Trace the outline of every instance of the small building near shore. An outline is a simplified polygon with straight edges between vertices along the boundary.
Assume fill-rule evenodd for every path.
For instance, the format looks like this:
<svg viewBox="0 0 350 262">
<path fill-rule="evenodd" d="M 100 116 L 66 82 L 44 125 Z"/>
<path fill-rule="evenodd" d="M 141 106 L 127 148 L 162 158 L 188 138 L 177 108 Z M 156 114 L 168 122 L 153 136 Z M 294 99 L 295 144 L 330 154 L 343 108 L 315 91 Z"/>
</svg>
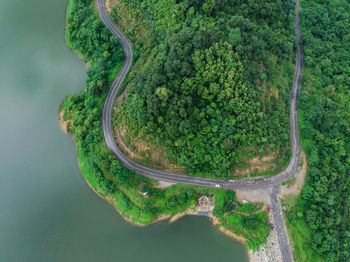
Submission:
<svg viewBox="0 0 350 262">
<path fill-rule="evenodd" d="M 206 195 L 202 195 L 198 200 L 198 202 L 196 206 L 196 210 L 198 215 L 207 216 L 214 210 L 215 204 L 215 196 L 211 197 L 210 197 Z"/>
</svg>

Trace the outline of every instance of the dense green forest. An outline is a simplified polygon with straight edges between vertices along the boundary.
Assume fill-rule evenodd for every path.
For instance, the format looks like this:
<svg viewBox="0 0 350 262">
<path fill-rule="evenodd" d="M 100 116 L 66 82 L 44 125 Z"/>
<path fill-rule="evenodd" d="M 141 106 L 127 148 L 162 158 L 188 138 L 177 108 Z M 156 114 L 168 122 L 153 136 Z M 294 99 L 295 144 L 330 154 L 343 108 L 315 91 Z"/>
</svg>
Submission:
<svg viewBox="0 0 350 262">
<path fill-rule="evenodd" d="M 112 12 L 111 16 L 122 24 L 128 37 L 133 42 L 134 66 L 124 85 L 131 87 L 121 114 L 129 126 L 167 146 L 169 156 L 187 168 L 189 173 L 207 172 L 216 168 L 223 173 L 236 165 L 242 150 L 250 144 L 261 154 L 274 149 L 288 161 L 288 105 L 290 94 L 290 82 L 281 81 L 283 77 L 288 78 L 290 71 L 280 72 L 290 61 L 294 42 L 292 24 L 294 17 L 292 1 L 125 1 L 121 0 L 130 23 L 124 23 L 120 14 Z M 288 228 L 292 238 L 297 261 L 350 261 L 350 227 L 349 223 L 350 197 L 349 186 L 350 176 L 350 30 L 350 1 L 302 0 L 301 25 L 304 50 L 304 63 L 299 117 L 302 145 L 308 158 L 308 176 L 300 197 L 289 203 L 287 214 Z M 107 149 L 103 141 L 101 124 L 103 103 L 111 83 L 123 62 L 123 52 L 120 45 L 98 18 L 92 0 L 71 0 L 68 7 L 66 35 L 67 45 L 88 62 L 88 77 L 85 91 L 66 98 L 60 108 L 76 143 L 81 171 L 93 189 L 112 203 L 126 219 L 139 224 L 148 224 L 165 214 L 173 215 L 192 207 L 202 194 L 217 197 L 214 214 L 227 229 L 246 238 L 248 248 L 255 249 L 265 242 L 269 229 L 266 212 L 249 204 L 242 205 L 236 201 L 234 192 L 187 186 L 173 186 L 166 189 L 157 188 L 157 183 L 123 167 Z M 270 95 L 277 89 L 279 96 Z M 144 29 L 138 31 L 132 24 Z"/>
<path fill-rule="evenodd" d="M 287 216 L 292 237 L 294 241 L 297 261 L 350 261 L 350 224 L 349 220 L 350 200 L 350 5 L 350 1 L 310 0 L 302 0 L 301 23 L 302 37 L 304 49 L 304 65 L 299 107 L 300 111 L 299 120 L 303 147 L 307 155 L 308 163 L 308 170 L 306 183 L 299 198 L 291 204 Z"/>
<path fill-rule="evenodd" d="M 166 155 L 175 163 L 185 167 L 187 173 L 191 175 L 228 176 L 232 173 L 245 156 L 275 154 L 281 170 L 289 160 L 289 101 L 291 84 L 293 73 L 292 58 L 294 38 L 294 3 L 290 1 L 210 1 L 187 0 L 183 1 L 132 1 L 120 0 L 113 9 L 112 16 L 119 25 L 124 28 L 131 41 L 137 37 L 138 44 L 133 47 L 135 60 L 142 59 L 144 66 L 140 66 L 128 80 L 128 95 L 116 119 L 116 126 L 122 123 L 127 126 L 131 135 L 140 134 L 146 139 L 166 148 Z M 138 30 L 141 24 L 152 32 L 151 41 Z M 127 10 L 129 23 L 125 23 L 119 10 Z M 143 55 L 145 47 L 154 51 Z"/>
<path fill-rule="evenodd" d="M 252 203 L 240 204 L 235 197 L 235 192 L 208 188 L 200 188 L 192 186 L 176 185 L 163 189 L 159 188 L 158 183 L 123 167 L 115 157 L 106 147 L 103 139 L 102 128 L 102 111 L 105 98 L 109 89 L 109 84 L 115 77 L 123 62 L 123 50 L 119 43 L 104 26 L 94 8 L 94 0 L 70 0 L 67 10 L 67 16 L 66 39 L 68 46 L 74 50 L 80 57 L 86 60 L 88 67 L 88 77 L 85 91 L 65 98 L 60 106 L 60 110 L 63 120 L 67 123 L 68 131 L 72 134 L 77 147 L 77 153 L 81 172 L 91 187 L 102 197 L 111 203 L 125 219 L 139 225 L 147 225 L 161 217 L 174 215 L 195 207 L 198 198 L 204 195 L 216 198 L 216 206 L 215 213 L 220 222 L 219 226 L 224 226 L 229 230 L 243 236 L 247 239 L 246 244 L 250 249 L 255 249 L 265 242 L 270 228 L 267 218 L 267 212 L 263 210 L 260 203 L 256 208 Z M 217 44 L 217 52 L 220 51 L 221 46 Z M 202 59 L 207 59 L 205 51 Z M 235 65 L 232 70 L 239 68 Z M 136 61 L 135 66 L 141 63 Z"/>
</svg>

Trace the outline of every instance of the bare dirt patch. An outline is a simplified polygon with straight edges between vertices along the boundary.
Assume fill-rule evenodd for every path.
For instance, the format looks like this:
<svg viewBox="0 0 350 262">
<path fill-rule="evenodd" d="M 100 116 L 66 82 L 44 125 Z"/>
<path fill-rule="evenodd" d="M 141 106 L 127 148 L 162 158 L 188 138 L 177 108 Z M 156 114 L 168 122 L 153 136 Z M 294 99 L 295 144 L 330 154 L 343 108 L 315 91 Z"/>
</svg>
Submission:
<svg viewBox="0 0 350 262">
<path fill-rule="evenodd" d="M 280 194 L 285 195 L 296 195 L 300 193 L 303 186 L 305 182 L 305 178 L 307 171 L 307 161 L 306 156 L 304 152 L 302 152 L 302 157 L 303 163 L 301 169 L 300 166 L 297 172 L 293 177 L 294 179 L 291 180 L 291 182 L 281 187 L 280 192 Z"/>
<path fill-rule="evenodd" d="M 69 134 L 70 132 L 70 128 L 69 128 L 71 124 L 71 120 L 68 120 L 64 121 L 63 116 L 64 116 L 64 112 L 63 109 L 60 113 L 59 111 L 59 121 L 61 129 L 62 129 L 65 134 Z"/>
<path fill-rule="evenodd" d="M 277 88 L 273 91 L 275 92 L 273 93 L 277 100 L 279 99 L 279 90 Z"/>
<path fill-rule="evenodd" d="M 270 198 L 269 193 L 267 190 L 263 189 L 256 189 L 252 190 L 235 190 L 237 200 L 241 202 L 244 200 L 251 202 L 264 202 L 264 203 L 269 205 L 270 203 Z"/>
<path fill-rule="evenodd" d="M 174 183 L 164 181 L 159 181 L 159 188 L 166 188 L 171 186 L 176 184 Z"/>
<path fill-rule="evenodd" d="M 129 131 L 122 124 L 118 124 L 115 128 L 114 132 L 116 141 L 121 150 L 125 153 L 128 158 L 135 161 L 142 161 L 146 160 L 148 162 L 147 165 L 153 168 L 181 174 L 184 174 L 184 168 L 174 163 L 171 163 L 165 154 L 167 148 L 163 147 L 159 147 L 152 143 L 142 138 L 138 135 L 131 137 Z M 129 143 L 124 142 L 129 140 Z M 145 164 L 144 162 L 141 164 Z"/>
<path fill-rule="evenodd" d="M 125 99 L 127 95 L 127 91 L 130 86 L 130 84 L 127 84 L 122 93 L 116 97 L 116 98 L 114 102 L 115 104 L 118 103 L 116 104 L 122 103 L 124 99 Z M 115 105 L 115 111 L 117 111 L 117 107 Z"/>
<path fill-rule="evenodd" d="M 134 160 L 141 160 L 142 158 L 142 157 L 130 150 L 128 146 L 124 143 L 123 137 L 125 136 L 125 130 L 123 129 L 119 129 L 118 132 L 115 132 L 116 136 L 116 140 L 119 147 L 123 152 L 127 154 L 128 157 Z"/>
<path fill-rule="evenodd" d="M 275 170 L 276 168 L 274 161 L 276 159 L 276 155 L 275 154 L 271 154 L 260 158 L 259 156 L 252 158 L 247 161 L 247 164 L 250 166 L 247 168 L 238 168 L 235 170 L 235 174 L 238 175 L 247 175 L 254 172 L 258 172 L 259 173 L 270 170 Z"/>
<path fill-rule="evenodd" d="M 107 0 L 105 3 L 106 9 L 109 13 L 111 10 L 111 5 L 116 1 L 114 0 Z"/>
</svg>

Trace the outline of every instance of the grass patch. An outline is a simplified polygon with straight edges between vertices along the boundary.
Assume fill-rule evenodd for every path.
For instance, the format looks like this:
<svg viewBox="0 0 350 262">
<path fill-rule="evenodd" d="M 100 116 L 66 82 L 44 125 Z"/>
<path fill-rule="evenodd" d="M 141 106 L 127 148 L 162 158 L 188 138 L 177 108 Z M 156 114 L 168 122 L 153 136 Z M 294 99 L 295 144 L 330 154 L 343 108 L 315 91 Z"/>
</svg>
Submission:
<svg viewBox="0 0 350 262">
<path fill-rule="evenodd" d="M 258 250 L 261 245 L 266 243 L 268 236 L 270 232 L 270 225 L 268 221 L 268 213 L 265 211 L 259 213 L 247 215 L 239 214 L 228 214 L 222 217 L 221 220 L 222 226 L 236 234 L 243 237 L 247 239 L 245 243 L 248 249 L 254 250 Z"/>
<path fill-rule="evenodd" d="M 292 196 L 288 197 L 285 197 L 285 200 L 281 204 L 287 208 L 285 212 L 285 219 L 288 232 L 293 244 L 295 259 L 299 262 L 326 262 L 327 260 L 318 255 L 310 246 L 312 245 L 312 238 L 313 234 L 308 228 L 303 218 L 303 213 L 299 208 L 297 211 L 296 207 L 298 199 L 298 196 Z"/>
</svg>

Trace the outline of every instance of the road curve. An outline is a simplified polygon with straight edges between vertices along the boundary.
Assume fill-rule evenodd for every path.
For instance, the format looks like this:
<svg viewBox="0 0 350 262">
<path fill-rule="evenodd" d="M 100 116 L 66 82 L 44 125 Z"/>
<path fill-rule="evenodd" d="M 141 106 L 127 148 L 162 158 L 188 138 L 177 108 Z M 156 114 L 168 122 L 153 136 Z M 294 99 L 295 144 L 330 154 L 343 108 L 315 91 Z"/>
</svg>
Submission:
<svg viewBox="0 0 350 262">
<path fill-rule="evenodd" d="M 132 59 L 132 52 L 131 47 L 128 41 L 124 36 L 115 26 L 110 19 L 105 8 L 104 0 L 97 0 L 98 11 L 103 22 L 107 26 L 114 36 L 118 38 L 124 49 L 125 56 L 125 60 L 122 68 L 118 75 L 112 84 L 104 105 L 102 122 L 104 138 L 106 144 L 108 148 L 124 166 L 150 178 L 180 184 L 187 184 L 206 187 L 215 187 L 215 185 L 220 185 L 220 187 L 228 189 L 251 189 L 266 188 L 278 185 L 289 178 L 294 175 L 298 167 L 300 155 L 300 151 L 298 131 L 297 112 L 297 108 L 302 68 L 302 56 L 301 47 L 302 49 L 299 20 L 299 0 L 296 5 L 297 15 L 295 22 L 295 26 L 298 45 L 296 66 L 291 97 L 290 112 L 291 144 L 292 156 L 287 168 L 279 174 L 272 176 L 263 178 L 237 179 L 234 183 L 230 183 L 226 180 L 196 177 L 182 175 L 155 170 L 138 164 L 132 161 L 125 156 L 117 146 L 112 135 L 111 114 L 115 97 L 118 90 L 123 80 L 131 65 Z"/>
<path fill-rule="evenodd" d="M 241 179 L 237 180 L 233 183 L 229 183 L 225 180 L 195 177 L 187 176 L 155 170 L 145 167 L 134 162 L 127 158 L 119 149 L 113 139 L 111 121 L 111 114 L 115 97 L 118 90 L 123 80 L 131 65 L 132 59 L 132 52 L 131 47 L 128 41 L 124 36 L 114 25 L 109 18 L 104 4 L 104 0 L 97 0 L 97 5 L 100 16 L 105 25 L 109 28 L 113 35 L 117 37 L 124 48 L 125 60 L 122 68 L 112 85 L 104 105 L 102 123 L 105 142 L 108 148 L 124 166 L 150 178 L 180 184 L 188 184 L 207 187 L 214 187 L 219 184 L 222 188 L 231 189 L 250 189 L 269 188 L 271 199 L 271 208 L 277 230 L 279 243 L 283 262 L 292 262 L 292 257 L 288 240 L 288 236 L 285 227 L 281 209 L 277 196 L 278 189 L 281 183 L 294 175 L 298 167 L 300 156 L 300 151 L 297 116 L 297 109 L 302 70 L 302 49 L 299 14 L 300 8 L 299 0 L 296 0 L 296 9 L 297 15 L 295 21 L 295 27 L 298 46 L 297 49 L 297 58 L 290 104 L 290 115 L 291 143 L 292 157 L 286 169 L 280 173 L 276 175 L 264 178 Z"/>
</svg>

